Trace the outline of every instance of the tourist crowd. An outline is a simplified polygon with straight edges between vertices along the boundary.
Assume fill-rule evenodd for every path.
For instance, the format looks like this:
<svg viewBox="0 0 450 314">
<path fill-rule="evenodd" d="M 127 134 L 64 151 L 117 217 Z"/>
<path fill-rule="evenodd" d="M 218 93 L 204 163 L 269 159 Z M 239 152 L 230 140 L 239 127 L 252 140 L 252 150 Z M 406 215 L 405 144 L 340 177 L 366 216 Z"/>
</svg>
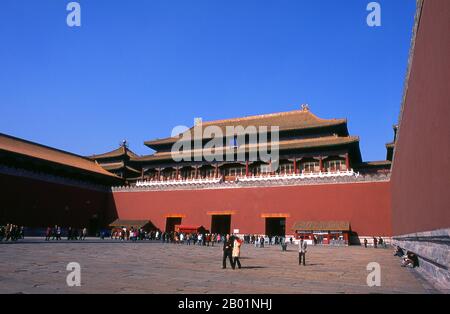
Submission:
<svg viewBox="0 0 450 314">
<path fill-rule="evenodd" d="M 372 244 L 373 242 L 373 247 L 376 248 L 380 247 L 385 248 L 387 247 L 387 245 L 384 240 L 380 237 L 378 239 L 375 237 L 373 237 Z M 365 237 L 364 242 L 364 247 L 367 248 L 368 246 L 368 241 Z"/>
<path fill-rule="evenodd" d="M 24 239 L 24 228 L 25 227 L 12 224 L 7 224 L 4 226 L 0 226 L 0 241 L 4 241 L 3 240 L 7 241 L 11 240 L 12 241 L 16 241 L 20 239 Z"/>
<path fill-rule="evenodd" d="M 219 243 L 224 243 L 227 234 L 210 233 L 204 232 L 178 232 L 174 231 L 170 232 L 162 232 L 159 230 L 155 230 L 148 232 L 140 228 L 130 227 L 114 228 L 111 233 L 110 238 L 116 240 L 127 241 L 150 240 L 165 243 L 207 246 L 213 246 Z M 256 247 L 262 248 L 266 245 L 284 245 L 287 243 L 285 237 L 277 236 L 271 236 L 252 234 L 243 235 L 242 243 L 252 244 Z M 292 236 L 289 240 L 292 245 L 293 241 Z"/>
<path fill-rule="evenodd" d="M 111 239 L 126 241 L 131 240 L 131 241 L 144 240 L 161 241 L 159 242 L 178 244 L 195 245 L 214 246 L 215 243 L 223 242 L 223 235 L 217 234 L 194 232 L 190 233 L 184 232 L 162 232 L 159 230 L 155 230 L 148 232 L 142 229 L 132 227 L 128 228 L 124 227 L 114 229 L 111 234 Z"/>
<path fill-rule="evenodd" d="M 87 228 L 81 228 L 81 229 L 69 227 L 64 232 L 67 238 L 67 240 L 85 240 L 88 233 Z M 62 240 L 63 232 L 63 228 L 60 226 L 56 225 L 53 227 L 47 227 L 45 234 L 45 241 L 55 240 L 60 241 L 58 240 Z"/>
<path fill-rule="evenodd" d="M 137 228 L 131 227 L 129 228 L 124 227 L 120 228 L 115 228 L 111 231 L 110 238 L 116 240 L 123 240 L 121 241 L 128 240 L 134 241 L 141 240 L 155 240 L 155 231 L 148 232 L 142 229 L 143 228 Z"/>
</svg>

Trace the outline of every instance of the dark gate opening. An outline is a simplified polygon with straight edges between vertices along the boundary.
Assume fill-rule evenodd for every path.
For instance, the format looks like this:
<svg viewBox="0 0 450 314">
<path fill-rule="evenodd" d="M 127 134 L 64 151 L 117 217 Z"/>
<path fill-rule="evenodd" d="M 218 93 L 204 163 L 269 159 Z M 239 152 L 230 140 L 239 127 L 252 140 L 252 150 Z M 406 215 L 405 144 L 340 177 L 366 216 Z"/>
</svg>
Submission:
<svg viewBox="0 0 450 314">
<path fill-rule="evenodd" d="M 211 233 L 220 234 L 224 235 L 225 234 L 230 234 L 231 228 L 231 215 L 212 215 L 211 228 Z"/>
<path fill-rule="evenodd" d="M 100 228 L 100 223 L 98 215 L 93 215 L 89 220 L 88 227 L 88 231 L 90 236 L 97 236 L 99 232 Z"/>
<path fill-rule="evenodd" d="M 180 217 L 167 217 L 166 220 L 166 226 L 165 231 L 167 232 L 171 232 L 175 231 L 175 227 L 176 225 L 180 225 L 182 221 L 182 218 Z"/>
<path fill-rule="evenodd" d="M 270 237 L 275 236 L 283 236 L 284 238 L 285 234 L 286 218 L 266 218 L 266 235 Z"/>
</svg>

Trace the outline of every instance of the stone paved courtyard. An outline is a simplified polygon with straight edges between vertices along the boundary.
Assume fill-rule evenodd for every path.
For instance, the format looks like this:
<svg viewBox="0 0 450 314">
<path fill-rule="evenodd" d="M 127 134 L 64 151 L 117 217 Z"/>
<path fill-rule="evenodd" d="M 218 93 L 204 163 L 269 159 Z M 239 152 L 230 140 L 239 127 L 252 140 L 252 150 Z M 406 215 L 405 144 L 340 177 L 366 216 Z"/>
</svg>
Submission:
<svg viewBox="0 0 450 314">
<path fill-rule="evenodd" d="M 166 244 L 146 242 L 138 243 L 123 243 L 116 241 L 91 240 L 84 243 L 53 242 L 47 243 L 35 239 L 13 244 L 0 243 L 0 293 L 254 293 L 434 293 L 435 291 L 412 270 L 401 268 L 399 259 L 393 256 L 391 249 L 366 249 L 359 247 L 334 248 L 330 247 L 309 247 L 306 267 L 298 266 L 296 246 L 290 246 L 287 252 L 282 252 L 278 246 L 257 249 L 250 245 L 243 245 L 241 262 L 243 266 L 242 270 L 221 269 L 222 247 L 206 247 Z M 78 262 L 81 266 L 81 287 L 68 287 L 66 283 L 66 265 L 70 262 Z M 374 261 L 381 265 L 381 287 L 367 287 L 366 278 L 369 273 L 366 269 L 367 264 Z"/>
</svg>

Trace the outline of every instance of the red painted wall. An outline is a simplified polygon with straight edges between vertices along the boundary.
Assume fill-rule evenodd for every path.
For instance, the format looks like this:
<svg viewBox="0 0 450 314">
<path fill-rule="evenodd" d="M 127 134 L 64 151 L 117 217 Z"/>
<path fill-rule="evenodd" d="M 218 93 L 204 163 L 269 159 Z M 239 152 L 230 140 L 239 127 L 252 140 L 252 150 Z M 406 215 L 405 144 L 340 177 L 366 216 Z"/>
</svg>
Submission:
<svg viewBox="0 0 450 314">
<path fill-rule="evenodd" d="M 393 231 L 395 235 L 399 235 L 450 227 L 450 45 L 450 0 L 425 0 L 423 7 L 422 14 L 417 34 L 407 93 L 402 115 L 394 159 L 391 181 L 392 185 Z"/>
<path fill-rule="evenodd" d="M 391 209 L 390 182 L 340 184 L 282 187 L 270 187 L 230 189 L 131 192 L 114 192 L 113 196 L 118 216 L 122 219 L 149 219 L 161 230 L 165 229 L 166 214 L 179 214 L 186 215 L 181 224 L 194 225 L 202 225 L 208 229 L 211 229 L 211 217 L 206 214 L 210 211 L 235 211 L 231 221 L 232 229 L 239 229 L 241 233 L 265 233 L 265 219 L 260 217 L 262 213 L 287 213 L 291 215 L 286 222 L 286 232 L 289 234 L 295 221 L 304 220 L 341 220 L 350 221 L 352 229 L 361 236 L 369 235 L 384 236 L 391 236 Z"/>
<path fill-rule="evenodd" d="M 0 189 L 1 193 L 0 210 L 0 223 L 12 223 L 22 225 L 29 227 L 44 227 L 57 224 L 63 226 L 84 227 L 88 227 L 89 221 L 94 215 L 98 215 L 100 224 L 106 221 L 114 218 L 114 207 L 110 200 L 110 193 L 69 186 L 20 177 L 0 174 Z"/>
</svg>

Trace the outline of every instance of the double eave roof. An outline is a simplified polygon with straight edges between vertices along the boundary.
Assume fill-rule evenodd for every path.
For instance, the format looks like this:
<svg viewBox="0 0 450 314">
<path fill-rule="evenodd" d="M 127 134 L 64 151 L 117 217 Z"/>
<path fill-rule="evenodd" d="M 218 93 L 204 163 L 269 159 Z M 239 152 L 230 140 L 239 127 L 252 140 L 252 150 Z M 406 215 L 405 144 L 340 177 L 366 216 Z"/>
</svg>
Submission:
<svg viewBox="0 0 450 314">
<path fill-rule="evenodd" d="M 195 134 L 195 128 L 203 128 L 211 126 L 216 126 L 220 128 L 225 135 L 226 133 L 226 127 L 241 127 L 245 128 L 253 126 L 257 128 L 264 126 L 271 127 L 278 127 L 280 131 L 286 131 L 312 129 L 331 126 L 346 125 L 347 121 L 346 119 L 322 119 L 317 117 L 308 110 L 304 110 L 300 110 L 262 115 L 231 119 L 219 120 L 201 123 L 201 125 L 195 126 L 184 132 L 186 133 Z M 143 143 L 151 148 L 156 148 L 161 145 L 172 144 L 179 140 L 181 136 L 175 136 L 166 138 L 147 141 Z"/>
<path fill-rule="evenodd" d="M 359 138 L 355 136 L 342 137 L 334 136 L 327 136 L 325 137 L 306 139 L 295 139 L 282 141 L 278 143 L 280 150 L 301 149 L 318 148 L 342 145 L 346 145 L 359 142 Z M 225 154 L 230 151 L 230 147 L 218 147 L 214 151 L 202 149 L 184 151 L 181 156 L 217 155 L 222 153 Z M 172 152 L 158 152 L 154 154 L 131 159 L 131 161 L 138 162 L 156 161 L 173 159 Z M 261 148 L 261 144 L 252 145 L 245 145 L 244 150 L 247 152 L 256 151 Z M 270 149 L 271 145 L 269 142 L 266 147 Z"/>
<path fill-rule="evenodd" d="M 110 163 L 101 163 L 100 166 L 105 169 L 109 171 L 125 169 L 132 172 L 140 174 L 140 171 L 133 168 L 127 165 L 122 161 L 118 162 Z"/>
<path fill-rule="evenodd" d="M 346 221 L 299 221 L 294 223 L 292 229 L 298 231 L 350 231 L 350 222 Z"/>
<path fill-rule="evenodd" d="M 151 225 L 153 223 L 149 220 L 132 220 L 116 219 L 115 221 L 109 224 L 109 227 L 121 228 L 122 227 L 131 228 L 129 227 L 137 228 L 141 228 L 149 224 Z"/>
<path fill-rule="evenodd" d="M 131 158 L 135 158 L 139 156 L 127 148 L 123 146 L 120 147 L 110 152 L 100 154 L 87 157 L 93 160 L 97 160 L 110 158 L 114 158 L 118 157 L 127 156 Z"/>
</svg>

